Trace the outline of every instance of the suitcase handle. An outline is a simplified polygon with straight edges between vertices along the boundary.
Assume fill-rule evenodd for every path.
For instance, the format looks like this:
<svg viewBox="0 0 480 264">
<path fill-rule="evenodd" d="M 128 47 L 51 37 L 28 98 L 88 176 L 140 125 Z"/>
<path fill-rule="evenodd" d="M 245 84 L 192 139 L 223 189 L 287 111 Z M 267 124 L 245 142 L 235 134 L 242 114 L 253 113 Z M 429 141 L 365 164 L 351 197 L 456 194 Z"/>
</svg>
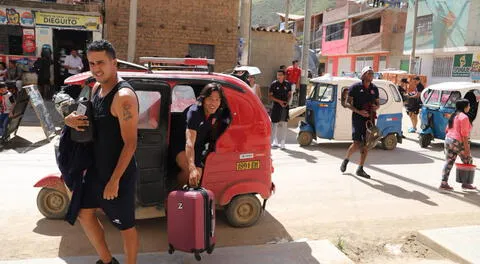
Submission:
<svg viewBox="0 0 480 264">
<path fill-rule="evenodd" d="M 188 191 L 189 190 L 200 190 L 204 188 L 200 186 L 193 186 L 195 187 L 190 186 L 187 184 L 185 184 L 182 188 L 182 190 Z"/>
</svg>

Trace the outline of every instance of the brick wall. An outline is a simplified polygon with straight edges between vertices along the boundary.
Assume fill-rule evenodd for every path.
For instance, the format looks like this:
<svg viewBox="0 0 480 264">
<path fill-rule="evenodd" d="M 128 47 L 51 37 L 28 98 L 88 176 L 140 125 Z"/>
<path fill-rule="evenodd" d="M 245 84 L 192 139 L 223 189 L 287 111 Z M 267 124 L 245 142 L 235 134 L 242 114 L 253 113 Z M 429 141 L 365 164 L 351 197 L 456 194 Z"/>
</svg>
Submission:
<svg viewBox="0 0 480 264">
<path fill-rule="evenodd" d="M 135 60 L 142 56 L 184 57 L 188 52 L 190 44 L 201 44 L 214 45 L 216 62 L 215 71 L 222 71 L 233 68 L 236 63 L 237 49 L 239 0 L 204 0 L 200 1 L 182 0 L 164 0 L 160 1 L 144 0 L 138 0 L 137 33 Z M 116 47 L 119 58 L 126 59 L 128 46 L 129 0 L 106 0 L 105 35 Z"/>
</svg>

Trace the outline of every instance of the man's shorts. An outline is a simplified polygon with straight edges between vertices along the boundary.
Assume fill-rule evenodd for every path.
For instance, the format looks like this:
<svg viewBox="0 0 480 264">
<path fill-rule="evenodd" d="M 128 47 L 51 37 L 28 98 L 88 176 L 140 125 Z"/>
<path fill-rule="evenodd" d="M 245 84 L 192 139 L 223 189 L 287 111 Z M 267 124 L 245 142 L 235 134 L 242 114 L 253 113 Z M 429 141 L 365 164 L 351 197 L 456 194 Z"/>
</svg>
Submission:
<svg viewBox="0 0 480 264">
<path fill-rule="evenodd" d="M 366 120 L 364 119 L 359 119 L 353 118 L 352 121 L 352 140 L 354 141 L 358 141 L 363 143 L 365 142 L 366 134 Z"/>
<path fill-rule="evenodd" d="M 136 172 L 131 172 L 129 173 L 125 173 L 120 180 L 118 193 L 118 197 L 112 200 L 107 200 L 103 198 L 103 194 L 106 184 L 102 181 L 96 178 L 93 173 L 87 173 L 83 188 L 81 208 L 85 209 L 90 208 L 101 208 L 110 220 L 113 225 L 120 230 L 126 230 L 135 226 L 135 196 Z"/>
<path fill-rule="evenodd" d="M 406 111 L 408 115 L 413 114 L 418 115 L 420 110 L 420 108 L 409 108 L 411 109 L 406 109 Z"/>
</svg>

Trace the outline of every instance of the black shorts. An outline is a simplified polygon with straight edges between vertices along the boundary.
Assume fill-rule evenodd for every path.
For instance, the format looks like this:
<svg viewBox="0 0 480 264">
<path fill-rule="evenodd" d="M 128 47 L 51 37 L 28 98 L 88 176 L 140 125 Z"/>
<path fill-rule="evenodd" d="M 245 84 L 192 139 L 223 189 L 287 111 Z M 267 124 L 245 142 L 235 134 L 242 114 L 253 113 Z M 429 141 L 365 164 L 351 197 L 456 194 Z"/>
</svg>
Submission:
<svg viewBox="0 0 480 264">
<path fill-rule="evenodd" d="M 420 108 L 408 108 L 410 109 L 406 109 L 406 111 L 408 115 L 412 113 L 416 115 L 418 115 L 420 110 Z"/>
<path fill-rule="evenodd" d="M 365 142 L 366 134 L 366 121 L 365 119 L 353 118 L 352 121 L 352 140 L 354 141 L 358 141 L 363 143 Z"/>
<path fill-rule="evenodd" d="M 281 107 L 278 103 L 274 103 L 273 107 L 270 115 L 272 124 L 273 123 L 284 122 L 288 122 L 289 118 L 289 110 L 288 106 L 286 107 Z"/>
<path fill-rule="evenodd" d="M 110 220 L 113 225 L 120 230 L 126 230 L 135 226 L 135 193 L 136 175 L 135 171 L 130 173 L 125 173 L 120 180 L 118 195 L 118 197 L 112 200 L 107 200 L 103 198 L 103 194 L 106 184 L 104 181 L 97 179 L 93 173 L 88 174 L 85 176 L 85 180 L 82 198 L 81 208 L 85 209 L 90 208 L 101 208 Z"/>
<path fill-rule="evenodd" d="M 207 156 L 210 151 L 204 148 L 203 149 L 195 147 L 195 166 L 200 168 L 204 168 L 205 167 L 205 163 L 206 159 Z"/>
</svg>

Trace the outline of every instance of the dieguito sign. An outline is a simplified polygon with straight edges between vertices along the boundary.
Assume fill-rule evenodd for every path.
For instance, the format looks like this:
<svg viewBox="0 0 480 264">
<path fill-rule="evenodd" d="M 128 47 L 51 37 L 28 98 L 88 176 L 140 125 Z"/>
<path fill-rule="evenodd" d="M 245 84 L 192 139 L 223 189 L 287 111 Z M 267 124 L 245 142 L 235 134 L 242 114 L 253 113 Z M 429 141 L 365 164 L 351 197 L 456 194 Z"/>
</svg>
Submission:
<svg viewBox="0 0 480 264">
<path fill-rule="evenodd" d="M 96 16 L 90 16 L 67 14 L 50 13 L 40 12 L 35 12 L 35 20 L 37 25 L 44 25 L 65 27 L 80 28 L 90 30 L 99 30 L 100 21 L 100 17 Z"/>
</svg>

